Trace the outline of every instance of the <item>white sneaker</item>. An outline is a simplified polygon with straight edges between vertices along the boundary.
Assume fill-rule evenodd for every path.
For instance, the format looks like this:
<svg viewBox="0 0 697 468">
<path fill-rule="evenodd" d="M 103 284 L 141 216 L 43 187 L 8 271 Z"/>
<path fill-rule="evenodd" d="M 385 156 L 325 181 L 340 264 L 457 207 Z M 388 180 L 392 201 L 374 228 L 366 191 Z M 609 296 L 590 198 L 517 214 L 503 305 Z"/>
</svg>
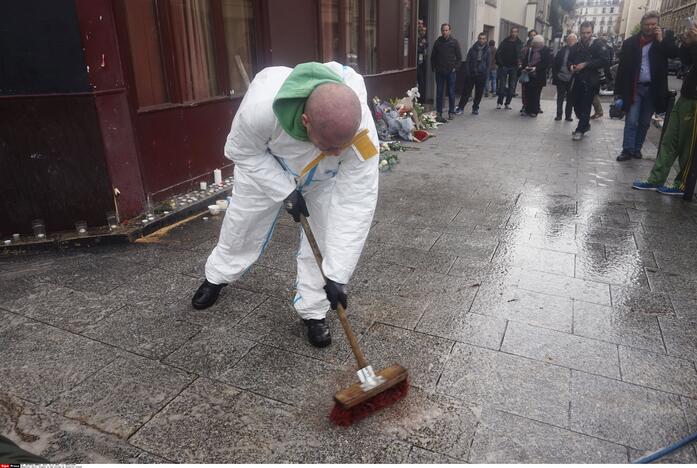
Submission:
<svg viewBox="0 0 697 468">
<path fill-rule="evenodd" d="M 572 140 L 575 141 L 580 141 L 583 137 L 583 133 L 579 132 L 573 132 L 572 135 Z"/>
<path fill-rule="evenodd" d="M 502 110 L 502 106 L 501 104 L 497 104 L 496 109 L 500 110 L 501 108 Z"/>
</svg>

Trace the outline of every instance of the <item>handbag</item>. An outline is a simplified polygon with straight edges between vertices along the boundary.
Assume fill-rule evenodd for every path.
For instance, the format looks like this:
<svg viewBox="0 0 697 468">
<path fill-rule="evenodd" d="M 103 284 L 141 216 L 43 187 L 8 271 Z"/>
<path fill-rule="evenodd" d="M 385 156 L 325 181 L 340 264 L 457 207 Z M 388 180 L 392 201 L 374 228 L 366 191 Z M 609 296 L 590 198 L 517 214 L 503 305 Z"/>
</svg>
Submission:
<svg viewBox="0 0 697 468">
<path fill-rule="evenodd" d="M 522 83 L 529 83 L 530 81 L 530 75 L 528 71 L 527 70 L 523 70 L 520 75 L 519 80 Z"/>
</svg>

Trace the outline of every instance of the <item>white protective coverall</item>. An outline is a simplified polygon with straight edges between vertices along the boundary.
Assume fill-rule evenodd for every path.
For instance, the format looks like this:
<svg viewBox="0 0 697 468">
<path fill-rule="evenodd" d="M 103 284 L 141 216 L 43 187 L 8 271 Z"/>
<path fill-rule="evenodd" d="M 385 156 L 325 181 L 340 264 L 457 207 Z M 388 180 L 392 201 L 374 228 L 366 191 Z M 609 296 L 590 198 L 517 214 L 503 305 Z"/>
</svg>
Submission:
<svg viewBox="0 0 697 468">
<path fill-rule="evenodd" d="M 358 96 L 363 110 L 359 130 L 351 145 L 336 156 L 324 156 L 311 142 L 294 139 L 283 130 L 272 109 L 272 104 L 279 89 L 293 69 L 285 67 L 269 67 L 258 73 L 252 82 L 232 123 L 225 147 L 225 155 L 235 163 L 232 196 L 222 226 L 219 241 L 206 262 L 206 279 L 215 284 L 230 283 L 240 278 L 262 253 L 270 239 L 283 201 L 296 187 L 301 189 L 310 214 L 308 220 L 324 257 L 322 266 L 326 277 L 338 283 L 348 283 L 360 256 L 371 224 L 378 196 L 379 163 L 379 142 L 374 122 L 367 104 L 367 94 L 363 78 L 352 69 L 331 61 L 323 65 L 332 68 Z M 303 233 L 297 260 L 297 290 L 293 304 L 302 319 L 323 319 L 330 307 L 323 288 L 325 284 L 306 238 Z"/>
</svg>

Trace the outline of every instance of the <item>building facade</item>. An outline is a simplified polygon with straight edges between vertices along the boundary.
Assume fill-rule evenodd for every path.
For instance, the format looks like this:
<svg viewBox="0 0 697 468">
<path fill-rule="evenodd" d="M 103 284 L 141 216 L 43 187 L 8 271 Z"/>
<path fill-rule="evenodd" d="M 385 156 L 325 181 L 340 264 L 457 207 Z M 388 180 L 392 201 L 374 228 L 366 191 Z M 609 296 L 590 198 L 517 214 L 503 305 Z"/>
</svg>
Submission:
<svg viewBox="0 0 697 468">
<path fill-rule="evenodd" d="M 581 22 L 590 21 L 594 24 L 594 33 L 598 35 L 605 35 L 612 37 L 618 34 L 618 29 L 621 17 L 621 0 L 579 0 L 576 2 L 575 13 L 574 32 L 578 33 Z"/>
<path fill-rule="evenodd" d="M 683 34 L 688 28 L 688 17 L 697 18 L 697 2 L 693 0 L 663 0 L 660 11 L 661 13 L 661 25 L 666 28 L 672 30 L 677 34 Z"/>
<path fill-rule="evenodd" d="M 632 33 L 638 30 L 643 15 L 648 11 L 661 11 L 663 0 L 624 0 L 618 34 L 623 38 L 631 37 Z"/>
<path fill-rule="evenodd" d="M 43 218 L 48 232 L 74 229 L 75 220 L 85 220 L 91 226 L 106 225 L 105 212 L 118 211 L 122 220 L 138 215 L 148 200 L 155 202 L 197 186 L 199 181 L 210 181 L 215 168 L 230 176 L 233 164 L 222 156 L 225 139 L 236 111 L 254 74 L 266 66 L 337 60 L 364 74 L 369 96 L 401 96 L 416 83 L 416 0 L 131 0 L 33 0 L 29 2 L 2 2 L 0 9 L 0 135 L 0 237 L 18 233 L 31 233 L 31 219 Z"/>
</svg>

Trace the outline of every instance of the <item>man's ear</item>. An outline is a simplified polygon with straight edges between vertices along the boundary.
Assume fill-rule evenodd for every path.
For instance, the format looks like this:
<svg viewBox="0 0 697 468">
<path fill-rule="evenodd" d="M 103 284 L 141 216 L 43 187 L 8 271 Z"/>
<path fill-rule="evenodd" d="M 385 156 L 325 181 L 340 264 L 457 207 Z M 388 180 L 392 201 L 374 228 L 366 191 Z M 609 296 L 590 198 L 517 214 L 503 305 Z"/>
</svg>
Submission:
<svg viewBox="0 0 697 468">
<path fill-rule="evenodd" d="M 308 128 L 310 121 L 310 120 L 307 114 L 303 113 L 301 116 L 301 120 L 304 127 L 307 128 Z"/>
</svg>

